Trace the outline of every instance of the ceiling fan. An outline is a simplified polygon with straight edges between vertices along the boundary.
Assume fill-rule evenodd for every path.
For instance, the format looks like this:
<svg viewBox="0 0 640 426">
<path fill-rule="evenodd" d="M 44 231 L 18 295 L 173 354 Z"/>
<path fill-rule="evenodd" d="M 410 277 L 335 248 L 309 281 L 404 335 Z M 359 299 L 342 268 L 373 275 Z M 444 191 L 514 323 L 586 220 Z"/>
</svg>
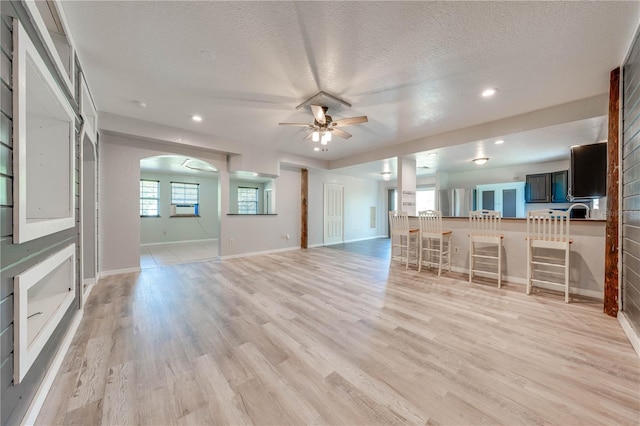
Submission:
<svg viewBox="0 0 640 426">
<path fill-rule="evenodd" d="M 363 116 L 340 119 L 334 121 L 332 117 L 327 114 L 328 107 L 319 105 L 310 105 L 314 118 L 314 123 L 279 123 L 279 125 L 290 126 L 298 126 L 307 127 L 311 132 L 302 140 L 307 140 L 310 138 L 315 142 L 320 141 L 322 145 L 326 145 L 331 139 L 332 134 L 345 139 L 352 137 L 351 134 L 341 129 L 340 127 L 368 122 L 367 116 Z"/>
</svg>

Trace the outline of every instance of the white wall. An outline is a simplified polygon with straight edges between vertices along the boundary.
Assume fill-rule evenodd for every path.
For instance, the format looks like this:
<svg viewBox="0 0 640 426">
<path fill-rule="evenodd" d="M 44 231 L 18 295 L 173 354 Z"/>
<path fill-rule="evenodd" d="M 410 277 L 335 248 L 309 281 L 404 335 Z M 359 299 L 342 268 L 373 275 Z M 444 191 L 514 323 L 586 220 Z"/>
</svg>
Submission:
<svg viewBox="0 0 640 426">
<path fill-rule="evenodd" d="M 100 146 L 100 185 L 99 240 L 100 270 L 104 273 L 118 271 L 135 270 L 139 268 L 140 246 L 139 186 L 141 159 L 158 155 L 177 154 L 200 159 L 210 163 L 220 170 L 226 170 L 226 156 L 218 154 L 149 142 L 118 136 L 105 132 L 102 136 Z"/>
<path fill-rule="evenodd" d="M 221 230 L 220 245 L 222 258 L 254 253 L 295 249 L 300 248 L 301 186 L 300 171 L 281 168 L 279 177 L 274 180 L 274 185 L 277 190 L 275 197 L 275 215 L 228 215 L 228 201 L 229 175 L 225 172 L 221 173 L 221 198 L 223 202 L 223 215 L 221 219 Z"/>
<path fill-rule="evenodd" d="M 456 173 L 447 173 L 446 186 L 442 186 L 437 189 L 468 188 L 474 188 L 476 185 L 502 183 L 518 181 L 519 182 L 524 182 L 527 174 L 545 173 L 566 170 L 569 168 L 569 160 L 540 163 L 526 164 L 515 166 L 499 168 L 486 168 L 482 166 L 478 166 L 478 170 L 468 172 Z"/>
<path fill-rule="evenodd" d="M 381 236 L 386 236 L 386 199 L 381 185 L 378 181 L 348 176 L 310 170 L 308 178 L 309 191 L 308 196 L 308 247 L 323 245 L 323 211 L 324 182 L 344 185 L 344 238 L 346 242 L 359 240 Z M 370 228 L 370 207 L 376 207 L 376 228 Z M 278 197 L 282 191 L 278 185 Z"/>
<path fill-rule="evenodd" d="M 160 182 L 160 202 L 159 209 L 160 217 L 146 217 L 140 218 L 140 242 L 144 244 L 199 240 L 217 238 L 219 228 L 218 205 L 218 178 L 191 174 L 184 175 L 159 173 L 141 172 L 141 179 L 156 180 Z M 171 217 L 171 191 L 170 182 L 199 183 L 199 217 Z"/>
</svg>

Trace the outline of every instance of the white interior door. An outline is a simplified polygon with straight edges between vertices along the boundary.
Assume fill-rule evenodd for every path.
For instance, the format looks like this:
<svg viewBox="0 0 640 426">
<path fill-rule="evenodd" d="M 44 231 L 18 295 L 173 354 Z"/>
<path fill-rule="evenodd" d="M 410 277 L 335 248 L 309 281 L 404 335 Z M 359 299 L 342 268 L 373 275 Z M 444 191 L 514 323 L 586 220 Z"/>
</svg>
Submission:
<svg viewBox="0 0 640 426">
<path fill-rule="evenodd" d="M 336 244 L 344 242 L 343 231 L 344 214 L 343 203 L 344 197 L 343 195 L 344 189 L 343 185 L 328 183 L 324 183 L 324 245 Z"/>
</svg>

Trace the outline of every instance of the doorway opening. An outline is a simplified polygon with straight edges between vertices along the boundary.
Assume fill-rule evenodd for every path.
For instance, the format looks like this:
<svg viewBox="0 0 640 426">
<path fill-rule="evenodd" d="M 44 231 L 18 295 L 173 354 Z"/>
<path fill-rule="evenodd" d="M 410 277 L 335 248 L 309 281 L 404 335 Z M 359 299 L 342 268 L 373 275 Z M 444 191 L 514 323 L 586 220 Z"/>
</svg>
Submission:
<svg viewBox="0 0 640 426">
<path fill-rule="evenodd" d="M 88 133 L 83 132 L 81 139 L 81 161 L 80 170 L 81 178 L 80 182 L 81 188 L 80 214 L 81 218 L 80 235 L 81 256 L 80 269 L 81 276 L 80 285 L 80 301 L 81 307 L 89 294 L 90 286 L 97 283 L 98 271 L 98 167 L 96 145 Z"/>
<path fill-rule="evenodd" d="M 219 255 L 219 231 L 220 227 L 219 208 L 219 184 L 218 170 L 208 162 L 180 155 L 163 155 L 141 159 L 140 167 L 140 268 L 145 269 L 180 264 L 216 260 Z"/>
</svg>

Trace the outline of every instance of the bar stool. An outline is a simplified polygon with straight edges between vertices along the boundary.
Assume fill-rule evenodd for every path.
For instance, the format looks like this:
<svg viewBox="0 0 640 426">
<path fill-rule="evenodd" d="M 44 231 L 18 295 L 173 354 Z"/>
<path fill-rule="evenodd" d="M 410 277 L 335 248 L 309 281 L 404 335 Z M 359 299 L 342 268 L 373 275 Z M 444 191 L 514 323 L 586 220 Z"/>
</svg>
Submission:
<svg viewBox="0 0 640 426">
<path fill-rule="evenodd" d="M 406 211 L 389 211 L 389 221 L 391 236 L 391 248 L 390 265 L 394 260 L 404 262 L 408 270 L 410 259 L 417 260 L 417 243 L 418 229 L 409 227 L 408 215 Z M 398 249 L 399 253 L 395 254 Z"/>
<path fill-rule="evenodd" d="M 451 239 L 452 231 L 448 230 L 443 230 L 442 223 L 442 216 L 441 211 L 429 210 L 419 212 L 418 218 L 420 227 L 419 248 L 419 256 L 418 271 L 420 271 L 425 261 L 427 267 L 434 266 L 438 266 L 438 276 L 441 276 L 442 268 L 448 265 L 448 271 L 451 272 Z M 433 261 L 433 256 L 437 256 L 437 262 Z M 443 261 L 446 254 L 447 259 L 445 264 Z"/>
<path fill-rule="evenodd" d="M 570 238 L 570 211 L 545 210 L 531 211 L 527 213 L 527 258 L 528 262 L 526 294 L 530 294 L 535 282 L 553 286 L 563 287 L 565 292 L 565 302 L 569 303 L 569 272 L 570 246 L 572 242 Z M 562 279 L 563 283 L 552 279 L 558 277 Z M 558 254 L 562 256 L 553 256 Z"/>
<path fill-rule="evenodd" d="M 501 217 L 500 212 L 487 210 L 470 211 L 469 216 L 470 233 L 469 236 L 469 282 L 471 285 L 474 272 L 485 274 L 497 275 L 498 288 L 501 288 L 502 256 L 502 241 L 504 236 L 500 233 L 501 223 Z M 484 266 L 486 261 L 493 263 L 494 259 L 497 264 L 497 271 L 476 269 L 476 262 Z M 496 245 L 497 249 L 496 255 L 487 250 L 487 245 Z M 475 261 L 480 260 L 480 262 Z"/>
</svg>

